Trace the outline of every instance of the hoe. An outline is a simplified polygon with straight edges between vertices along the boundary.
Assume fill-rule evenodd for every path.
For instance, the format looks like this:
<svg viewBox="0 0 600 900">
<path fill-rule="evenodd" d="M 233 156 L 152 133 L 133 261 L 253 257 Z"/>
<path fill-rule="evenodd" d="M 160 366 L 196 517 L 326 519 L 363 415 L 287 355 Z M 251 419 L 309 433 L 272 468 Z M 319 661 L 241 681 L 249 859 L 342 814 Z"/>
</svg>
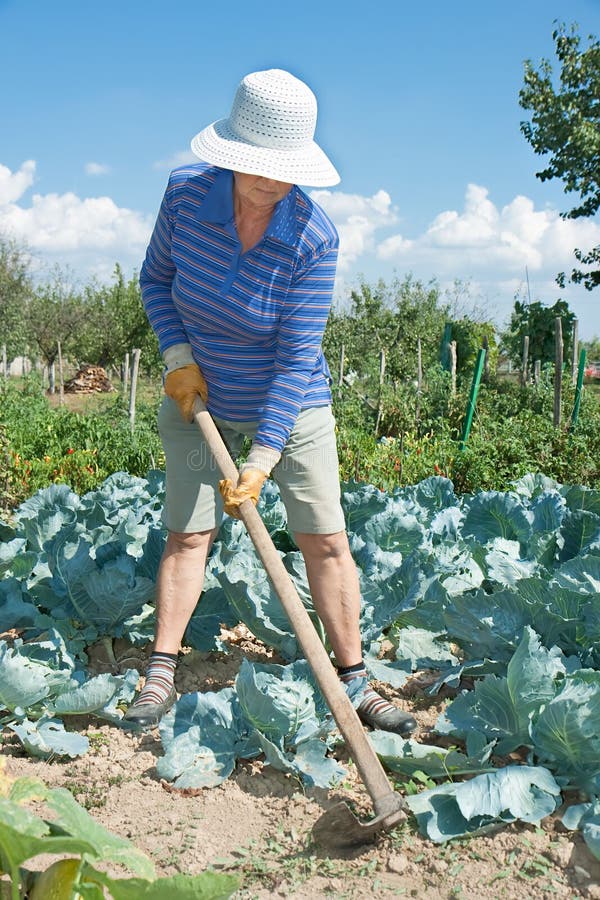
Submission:
<svg viewBox="0 0 600 900">
<path fill-rule="evenodd" d="M 392 827 L 406 819 L 404 800 L 392 787 L 369 741 L 358 716 L 340 681 L 329 657 L 260 516 L 250 499 L 240 506 L 240 515 L 277 594 L 346 744 L 372 802 L 375 816 L 367 822 L 361 822 L 344 800 L 322 814 L 313 826 L 312 832 L 316 842 L 325 847 L 338 848 L 360 845 L 373 839 L 378 832 Z M 199 397 L 194 408 L 194 419 L 201 431 L 224 477 L 236 484 L 239 473 L 217 428 Z"/>
</svg>

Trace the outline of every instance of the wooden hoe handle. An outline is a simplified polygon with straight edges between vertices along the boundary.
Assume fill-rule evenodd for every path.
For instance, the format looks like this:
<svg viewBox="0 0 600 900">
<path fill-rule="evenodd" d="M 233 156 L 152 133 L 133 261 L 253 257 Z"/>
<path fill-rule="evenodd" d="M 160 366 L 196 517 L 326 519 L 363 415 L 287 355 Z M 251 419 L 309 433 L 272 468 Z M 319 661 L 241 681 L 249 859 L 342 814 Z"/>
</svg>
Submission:
<svg viewBox="0 0 600 900">
<path fill-rule="evenodd" d="M 328 655 L 259 514 L 251 500 L 245 500 L 240 507 L 240 517 L 244 523 L 260 558 L 278 596 L 347 746 L 379 816 L 397 811 L 400 798 L 394 791 L 366 735 L 357 713 L 343 687 Z M 200 430 L 224 477 L 237 484 L 239 473 L 217 428 L 199 397 L 194 408 L 194 419 Z"/>
</svg>

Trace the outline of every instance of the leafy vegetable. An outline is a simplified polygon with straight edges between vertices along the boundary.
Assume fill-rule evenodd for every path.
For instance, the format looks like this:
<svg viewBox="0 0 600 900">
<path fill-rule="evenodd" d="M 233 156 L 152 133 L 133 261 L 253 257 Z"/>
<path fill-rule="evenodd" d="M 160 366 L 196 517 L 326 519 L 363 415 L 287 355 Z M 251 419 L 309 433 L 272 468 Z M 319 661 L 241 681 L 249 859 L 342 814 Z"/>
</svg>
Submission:
<svg viewBox="0 0 600 900">
<path fill-rule="evenodd" d="M 559 802 L 560 788 L 550 773 L 545 768 L 525 766 L 510 766 L 491 773 L 479 775 L 463 783 L 447 784 L 407 797 L 407 804 L 417 818 L 421 832 L 437 843 L 468 834 L 480 833 L 498 822 L 511 822 L 519 820 L 535 824 L 554 811 Z"/>
<path fill-rule="evenodd" d="M 590 804 L 577 820 L 595 847 L 600 781 L 600 492 L 531 474 L 514 483 L 512 491 L 457 496 L 449 479 L 436 477 L 388 493 L 353 482 L 342 485 L 342 501 L 362 592 L 360 619 L 369 676 L 400 686 L 423 667 L 438 672 L 431 693 L 446 685 L 463 689 L 437 724 L 437 731 L 463 743 L 451 751 L 374 732 L 372 738 L 387 767 L 408 778 L 418 773 L 440 780 L 479 773 L 468 782 L 443 785 L 410 799 L 422 827 L 437 841 L 517 818 L 535 822 L 558 803 L 558 784 L 588 792 Z M 165 476 L 153 471 L 145 480 L 117 472 L 98 489 L 79 497 L 65 486 L 52 486 L 30 498 L 15 511 L 14 526 L 0 526 L 0 629 L 20 629 L 20 639 L 0 642 L 2 720 L 32 753 L 73 755 L 86 749 L 78 735 L 64 727 L 63 719 L 77 712 L 101 716 L 116 724 L 134 691 L 138 672 L 87 678 L 85 649 L 92 641 L 122 636 L 139 643 L 148 642 L 154 627 L 154 589 L 166 537 L 160 520 Z M 222 650 L 221 627 L 242 622 L 290 663 L 281 667 L 243 664 L 233 689 L 184 695 L 160 724 L 165 755 L 156 763 L 159 773 L 181 787 L 217 785 L 232 772 L 238 760 L 262 754 L 270 765 L 324 788 L 344 776 L 331 752 L 337 739 L 334 722 L 242 523 L 225 519 L 207 566 L 205 590 L 186 633 L 186 642 L 202 651 Z M 268 482 L 258 506 L 307 610 L 326 643 L 311 600 L 303 560 L 286 529 L 285 511 L 276 487 Z M 521 747 L 532 765 L 491 770 L 491 758 Z M 361 684 L 352 702 L 360 701 Z"/>
</svg>

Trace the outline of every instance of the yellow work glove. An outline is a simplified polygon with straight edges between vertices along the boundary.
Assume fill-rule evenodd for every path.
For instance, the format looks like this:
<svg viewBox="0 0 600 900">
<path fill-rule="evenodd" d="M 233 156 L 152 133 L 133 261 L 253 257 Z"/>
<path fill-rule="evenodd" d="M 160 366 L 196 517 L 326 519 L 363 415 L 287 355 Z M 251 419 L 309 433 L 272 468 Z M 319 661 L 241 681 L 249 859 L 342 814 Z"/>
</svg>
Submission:
<svg viewBox="0 0 600 900">
<path fill-rule="evenodd" d="M 259 469 L 247 467 L 243 471 L 240 476 L 237 487 L 234 488 L 231 479 L 224 479 L 219 482 L 219 489 L 223 499 L 225 512 L 235 518 L 240 518 L 239 507 L 245 500 L 251 499 L 256 506 L 264 482 L 268 476 Z"/>
<path fill-rule="evenodd" d="M 164 388 L 166 395 L 176 402 L 182 417 L 185 421 L 191 423 L 193 419 L 193 407 L 198 394 L 206 404 L 208 393 L 207 385 L 200 369 L 194 362 L 168 372 L 165 377 Z"/>
</svg>

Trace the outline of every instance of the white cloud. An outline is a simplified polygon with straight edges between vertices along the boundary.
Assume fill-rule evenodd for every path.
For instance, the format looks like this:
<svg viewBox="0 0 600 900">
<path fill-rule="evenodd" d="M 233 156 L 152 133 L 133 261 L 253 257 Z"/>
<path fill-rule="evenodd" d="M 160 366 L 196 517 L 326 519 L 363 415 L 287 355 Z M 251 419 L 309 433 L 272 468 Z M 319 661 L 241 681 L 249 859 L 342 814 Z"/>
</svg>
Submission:
<svg viewBox="0 0 600 900">
<path fill-rule="evenodd" d="M 34 160 L 26 160 L 18 171 L 14 173 L 7 167 L 0 164 L 0 207 L 17 201 L 29 187 L 33 184 L 36 164 Z"/>
<path fill-rule="evenodd" d="M 177 152 L 167 159 L 154 162 L 153 169 L 163 171 L 169 171 L 176 167 L 193 163 L 198 161 L 198 157 L 190 150 Z"/>
<path fill-rule="evenodd" d="M 35 163 L 28 161 L 15 173 L 0 165 L 0 234 L 22 241 L 34 252 L 40 251 L 51 260 L 72 265 L 81 271 L 101 270 L 109 266 L 111 271 L 116 261 L 139 267 L 152 228 L 152 219 L 136 211 L 120 207 L 109 197 L 80 198 L 72 192 L 64 193 L 33 194 L 30 205 L 23 205 L 22 196 L 34 181 Z"/>
<path fill-rule="evenodd" d="M 98 176 L 110 173 L 111 169 L 107 164 L 105 164 L 94 162 L 89 162 L 85 164 L 85 174 L 92 176 Z"/>
<path fill-rule="evenodd" d="M 526 267 L 541 279 L 552 276 L 562 267 L 570 267 L 573 261 L 573 249 L 577 246 L 589 247 L 600 242 L 600 226 L 592 220 L 564 220 L 555 209 L 536 210 L 532 201 L 525 196 L 517 196 L 506 206 L 499 208 L 490 200 L 488 189 L 470 183 L 466 191 L 463 211 L 449 210 L 440 212 L 423 234 L 409 240 L 397 233 L 379 242 L 376 253 L 379 259 L 403 265 L 414 263 L 428 263 L 432 274 L 438 277 L 495 276 L 499 279 L 524 277 Z"/>
<path fill-rule="evenodd" d="M 504 208 L 496 205 L 485 187 L 471 184 L 467 187 L 462 210 L 441 210 L 421 233 L 410 232 L 410 223 L 404 216 L 400 233 L 398 209 L 385 189 L 368 196 L 331 190 L 315 190 L 310 193 L 332 218 L 340 233 L 340 259 L 336 293 L 340 298 L 360 270 L 371 280 L 409 273 L 424 280 L 436 277 L 443 289 L 458 279 L 469 283 L 483 303 L 488 302 L 498 323 L 503 323 L 510 314 L 516 293 L 527 296 L 526 271 L 530 277 L 531 297 L 550 304 L 563 295 L 579 317 L 581 335 L 600 334 L 600 305 L 596 296 L 579 287 L 570 287 L 561 295 L 554 279 L 559 270 L 570 271 L 574 264 L 573 248 L 587 249 L 600 243 L 600 225 L 593 219 L 564 220 L 554 208 L 536 209 L 531 198 L 516 195 Z M 29 159 L 15 172 L 0 164 L 0 235 L 22 240 L 46 263 L 69 264 L 82 278 L 94 274 L 103 279 L 109 276 L 117 260 L 125 269 L 140 268 L 155 217 L 119 206 L 108 196 L 82 198 L 73 193 L 33 193 L 29 202 L 24 195 L 35 183 L 36 163 Z M 168 168 L 184 161 L 185 153 L 163 164 Z"/>
<path fill-rule="evenodd" d="M 404 233 L 389 232 L 400 217 L 389 195 L 382 189 L 371 197 L 331 191 L 312 191 L 311 196 L 324 207 L 340 232 L 340 274 L 337 293 L 341 296 L 339 285 L 349 283 L 350 269 L 361 269 L 367 278 L 389 277 L 395 273 L 402 275 L 409 272 L 422 279 L 436 278 L 442 287 L 450 285 L 457 279 L 470 284 L 472 297 L 477 293 L 479 307 L 488 309 L 499 324 L 504 324 L 513 307 L 515 295 L 527 296 L 527 272 L 530 280 L 531 298 L 550 304 L 563 295 L 580 319 L 582 334 L 600 333 L 600 307 L 595 297 L 581 287 L 569 286 L 562 294 L 555 282 L 557 271 L 570 271 L 575 264 L 573 248 L 590 248 L 600 243 L 600 224 L 592 219 L 563 219 L 557 210 L 550 208 L 537 209 L 529 197 L 518 195 L 502 208 L 494 203 L 487 188 L 471 183 L 467 188 L 462 210 L 441 210 L 422 233 L 408 234 L 410 223 L 403 217 Z"/>
<path fill-rule="evenodd" d="M 371 197 L 328 190 L 313 190 L 310 194 L 311 198 L 321 205 L 335 223 L 340 237 L 340 248 L 338 268 L 342 272 L 347 271 L 360 256 L 375 249 L 374 234 L 377 229 L 395 224 L 398 220 L 396 211 L 387 192 L 381 189 Z"/>
</svg>

